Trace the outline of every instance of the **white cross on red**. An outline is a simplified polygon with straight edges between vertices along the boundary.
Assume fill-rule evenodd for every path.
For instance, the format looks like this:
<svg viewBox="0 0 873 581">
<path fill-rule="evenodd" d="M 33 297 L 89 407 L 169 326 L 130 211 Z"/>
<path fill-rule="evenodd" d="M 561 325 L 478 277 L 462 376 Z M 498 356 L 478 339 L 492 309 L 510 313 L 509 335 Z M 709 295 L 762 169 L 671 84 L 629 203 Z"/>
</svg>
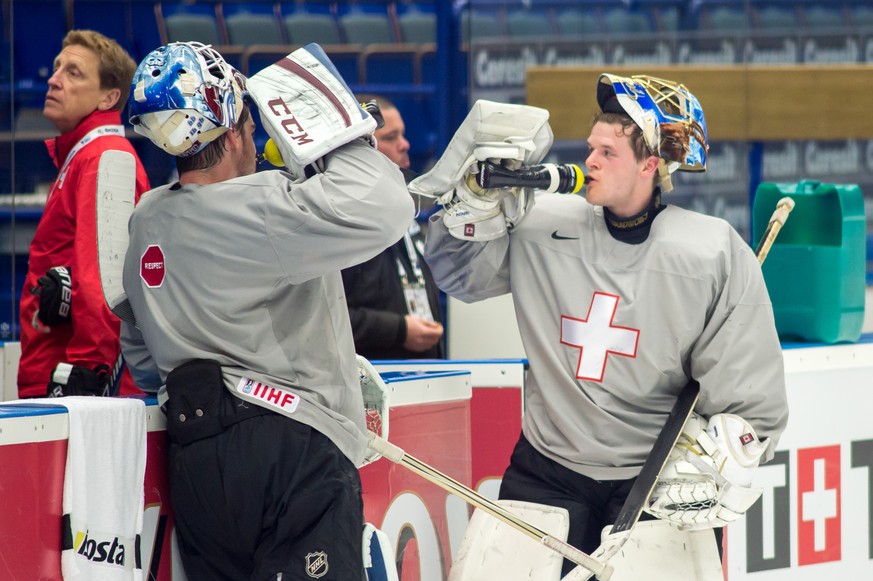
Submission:
<svg viewBox="0 0 873 581">
<path fill-rule="evenodd" d="M 561 315 L 561 343 L 581 349 L 577 365 L 576 378 L 599 382 L 603 380 L 608 354 L 613 354 L 635 358 L 639 335 L 638 329 L 612 325 L 619 300 L 618 296 L 595 291 L 585 320 Z"/>
</svg>

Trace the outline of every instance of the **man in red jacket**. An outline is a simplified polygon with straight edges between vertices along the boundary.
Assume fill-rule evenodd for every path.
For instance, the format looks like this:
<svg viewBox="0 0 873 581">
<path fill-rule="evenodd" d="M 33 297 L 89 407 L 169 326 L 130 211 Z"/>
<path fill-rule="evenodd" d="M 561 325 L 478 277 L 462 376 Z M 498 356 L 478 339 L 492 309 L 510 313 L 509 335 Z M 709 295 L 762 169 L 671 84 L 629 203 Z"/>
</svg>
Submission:
<svg viewBox="0 0 873 581">
<path fill-rule="evenodd" d="M 28 271 L 20 301 L 21 355 L 18 377 L 19 397 L 125 394 L 138 392 L 128 373 L 122 373 L 119 336 L 120 323 L 105 304 L 100 282 L 96 236 L 96 193 L 98 165 L 102 153 L 108 150 L 128 151 L 137 158 L 136 199 L 150 188 L 146 174 L 130 142 L 126 139 L 120 113 L 126 102 L 136 63 L 116 42 L 94 31 L 75 30 L 68 33 L 54 62 L 54 72 L 49 80 L 43 113 L 62 134 L 45 142 L 59 172 L 50 189 L 44 212 L 30 246 Z"/>
</svg>

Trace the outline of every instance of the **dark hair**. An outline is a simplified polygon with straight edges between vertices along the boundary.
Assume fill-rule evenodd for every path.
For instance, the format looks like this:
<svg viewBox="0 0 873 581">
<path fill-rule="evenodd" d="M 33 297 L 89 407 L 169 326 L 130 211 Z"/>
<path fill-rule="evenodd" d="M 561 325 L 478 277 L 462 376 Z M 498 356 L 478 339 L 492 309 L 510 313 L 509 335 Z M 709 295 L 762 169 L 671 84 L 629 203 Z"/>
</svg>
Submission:
<svg viewBox="0 0 873 581">
<path fill-rule="evenodd" d="M 227 136 L 227 132 L 224 133 L 205 146 L 204 148 L 192 156 L 188 157 L 176 157 L 176 169 L 180 175 L 186 172 L 194 171 L 207 170 L 217 165 L 223 158 L 225 151 L 225 144 Z M 250 111 L 248 103 L 244 103 L 238 120 L 232 130 L 238 133 L 242 131 L 250 116 Z"/>
</svg>

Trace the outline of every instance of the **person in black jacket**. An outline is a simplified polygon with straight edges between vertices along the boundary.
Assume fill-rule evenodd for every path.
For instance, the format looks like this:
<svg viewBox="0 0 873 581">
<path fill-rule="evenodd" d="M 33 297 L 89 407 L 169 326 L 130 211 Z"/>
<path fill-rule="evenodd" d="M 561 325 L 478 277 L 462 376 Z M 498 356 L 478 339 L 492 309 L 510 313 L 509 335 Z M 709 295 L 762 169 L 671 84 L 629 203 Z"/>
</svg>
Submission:
<svg viewBox="0 0 873 581">
<path fill-rule="evenodd" d="M 344 270 L 342 274 L 357 353 L 369 359 L 408 359 L 444 357 L 439 291 L 422 256 L 424 236 L 417 222 L 413 221 L 408 230 L 399 241 L 369 261 Z M 384 119 L 384 125 L 375 132 L 378 149 L 401 168 L 408 181 L 415 175 L 410 171 L 409 144 L 404 135 L 405 126 L 399 111 L 393 103 L 381 97 L 367 96 L 364 100 L 375 98 Z"/>
</svg>

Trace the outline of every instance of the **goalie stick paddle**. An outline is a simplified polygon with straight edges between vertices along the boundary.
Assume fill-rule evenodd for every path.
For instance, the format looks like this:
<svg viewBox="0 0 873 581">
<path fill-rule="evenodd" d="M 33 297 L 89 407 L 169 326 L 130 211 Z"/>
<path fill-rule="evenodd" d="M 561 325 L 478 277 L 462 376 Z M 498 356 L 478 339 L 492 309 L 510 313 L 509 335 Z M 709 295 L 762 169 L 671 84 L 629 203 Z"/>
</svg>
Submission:
<svg viewBox="0 0 873 581">
<path fill-rule="evenodd" d="M 123 269 L 125 257 L 129 242 L 128 223 L 135 204 L 136 162 L 134 156 L 129 152 L 114 150 L 108 150 L 101 155 L 98 167 L 96 206 L 98 259 L 101 284 L 106 302 L 111 311 L 122 320 L 135 325 L 135 319 L 123 288 Z"/>
</svg>

